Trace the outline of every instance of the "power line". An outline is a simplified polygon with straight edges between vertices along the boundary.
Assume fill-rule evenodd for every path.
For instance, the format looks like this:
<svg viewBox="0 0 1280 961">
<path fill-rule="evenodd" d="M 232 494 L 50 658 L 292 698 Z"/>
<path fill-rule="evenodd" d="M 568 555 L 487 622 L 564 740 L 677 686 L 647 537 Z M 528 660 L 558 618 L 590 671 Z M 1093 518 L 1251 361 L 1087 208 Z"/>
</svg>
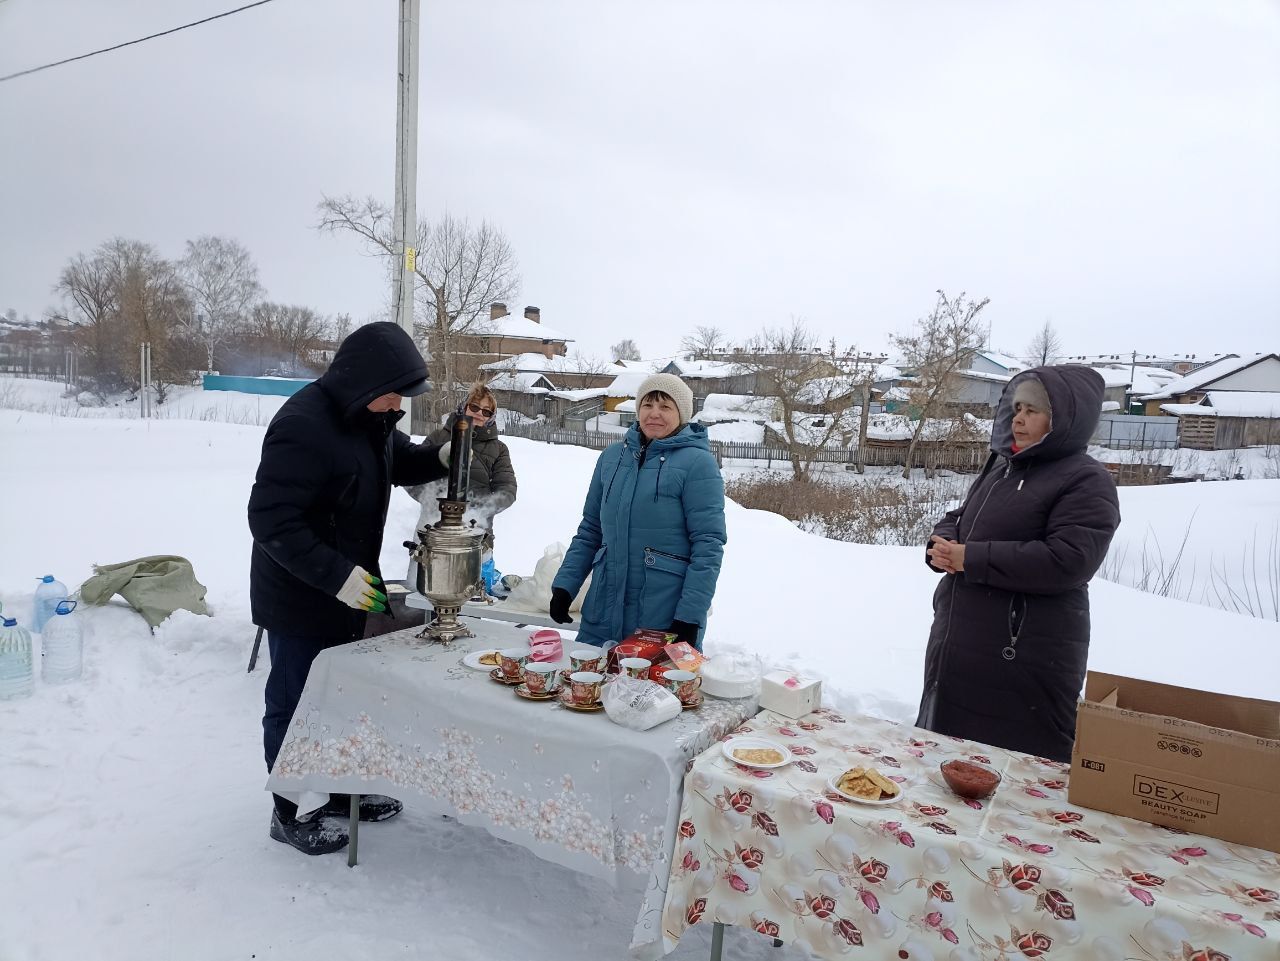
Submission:
<svg viewBox="0 0 1280 961">
<path fill-rule="evenodd" d="M 0 77 L 0 82 L 6 81 L 120 49 L 126 47 L 171 34 L 239 13 L 243 11 L 269 3 L 274 0 L 255 0 L 257 1 L 209 17 L 136 39 L 73 57 L 39 66 Z"/>
</svg>

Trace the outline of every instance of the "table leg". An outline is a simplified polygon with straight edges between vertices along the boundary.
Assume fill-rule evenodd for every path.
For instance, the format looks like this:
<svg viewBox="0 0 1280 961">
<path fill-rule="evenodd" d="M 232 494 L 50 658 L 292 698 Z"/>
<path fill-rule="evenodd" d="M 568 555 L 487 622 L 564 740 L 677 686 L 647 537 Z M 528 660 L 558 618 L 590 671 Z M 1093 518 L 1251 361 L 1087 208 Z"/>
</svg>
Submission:
<svg viewBox="0 0 1280 961">
<path fill-rule="evenodd" d="M 722 957 L 724 930 L 725 926 L 719 922 L 713 922 L 710 961 L 722 961 Z"/>
<path fill-rule="evenodd" d="M 348 866 L 353 868 L 357 862 L 359 819 L 360 794 L 352 794 L 350 800 L 349 825 L 349 843 Z"/>
</svg>

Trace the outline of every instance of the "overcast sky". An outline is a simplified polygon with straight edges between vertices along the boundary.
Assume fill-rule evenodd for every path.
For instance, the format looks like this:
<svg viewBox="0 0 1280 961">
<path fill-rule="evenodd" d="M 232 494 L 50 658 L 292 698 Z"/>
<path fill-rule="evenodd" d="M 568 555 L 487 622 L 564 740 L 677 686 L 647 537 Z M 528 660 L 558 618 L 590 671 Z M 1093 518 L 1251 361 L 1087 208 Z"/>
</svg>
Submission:
<svg viewBox="0 0 1280 961">
<path fill-rule="evenodd" d="M 740 338 L 796 317 L 844 344 L 878 348 L 932 306 L 937 288 L 988 297 L 994 345 L 1019 354 L 1046 318 L 1058 328 L 1069 351 L 1234 352 L 1280 349 L 1280 6 L 1275 2 L 854 2 L 423 0 L 418 210 L 494 221 L 514 244 L 523 278 L 519 299 L 594 355 L 630 336 L 648 357 L 671 352 L 694 325 L 715 325 Z M 324 193 L 393 197 L 397 0 L 275 0 L 265 6 L 137 46 L 0 84 L 0 306 L 38 317 L 54 302 L 51 288 L 66 259 L 118 234 L 147 241 L 176 258 L 185 239 L 208 233 L 237 237 L 255 255 L 270 298 L 365 319 L 386 310 L 385 271 L 350 239 L 316 232 L 316 204 Z M 237 6 L 234 0 L 0 0 L 0 75 L 134 38 Z"/>
</svg>

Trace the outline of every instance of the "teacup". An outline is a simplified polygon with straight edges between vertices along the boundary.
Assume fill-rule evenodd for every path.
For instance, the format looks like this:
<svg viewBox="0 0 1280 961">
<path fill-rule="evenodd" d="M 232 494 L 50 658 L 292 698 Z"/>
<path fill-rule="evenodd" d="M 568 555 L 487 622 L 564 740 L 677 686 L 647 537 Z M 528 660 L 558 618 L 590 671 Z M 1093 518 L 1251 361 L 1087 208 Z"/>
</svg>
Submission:
<svg viewBox="0 0 1280 961">
<path fill-rule="evenodd" d="M 523 675 L 525 686 L 531 694 L 549 694 L 557 690 L 560 670 L 557 666 L 538 662 L 528 662 L 523 669 Z"/>
<path fill-rule="evenodd" d="M 603 675 L 597 672 L 580 671 L 571 673 L 569 677 L 570 699 L 574 704 L 581 706 L 587 706 L 597 703 L 600 699 L 601 685 L 604 679 Z"/>
<path fill-rule="evenodd" d="M 605 656 L 601 649 L 595 647 L 575 649 L 570 652 L 570 660 L 573 671 L 599 672 L 605 660 Z"/>
<path fill-rule="evenodd" d="M 681 670 L 669 670 L 664 672 L 661 683 L 685 705 L 697 700 L 702 677 L 692 672 Z"/>
<path fill-rule="evenodd" d="M 506 679 L 514 681 L 521 678 L 524 667 L 530 656 L 530 650 L 526 648 L 512 648 L 499 651 L 499 668 Z"/>
<path fill-rule="evenodd" d="M 619 663 L 621 670 L 631 677 L 637 679 L 647 680 L 649 675 L 649 671 L 652 665 L 651 661 L 644 658 L 630 657 L 621 659 Z"/>
</svg>

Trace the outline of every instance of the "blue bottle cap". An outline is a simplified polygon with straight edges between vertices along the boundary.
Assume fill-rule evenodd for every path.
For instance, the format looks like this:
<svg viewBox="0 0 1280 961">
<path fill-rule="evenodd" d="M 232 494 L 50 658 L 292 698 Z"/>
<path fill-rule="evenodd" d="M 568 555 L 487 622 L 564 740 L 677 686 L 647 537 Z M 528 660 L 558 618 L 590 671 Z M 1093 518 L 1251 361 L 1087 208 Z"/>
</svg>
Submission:
<svg viewBox="0 0 1280 961">
<path fill-rule="evenodd" d="M 73 612 L 78 602 L 65 599 L 58 603 L 55 609 L 55 613 L 59 615 L 67 615 Z"/>
<path fill-rule="evenodd" d="M 7 617 L 2 619 L 4 627 L 14 627 L 17 623 L 16 619 Z"/>
<path fill-rule="evenodd" d="M 40 580 L 44 583 L 52 583 L 56 580 L 53 575 L 44 575 Z"/>
</svg>

